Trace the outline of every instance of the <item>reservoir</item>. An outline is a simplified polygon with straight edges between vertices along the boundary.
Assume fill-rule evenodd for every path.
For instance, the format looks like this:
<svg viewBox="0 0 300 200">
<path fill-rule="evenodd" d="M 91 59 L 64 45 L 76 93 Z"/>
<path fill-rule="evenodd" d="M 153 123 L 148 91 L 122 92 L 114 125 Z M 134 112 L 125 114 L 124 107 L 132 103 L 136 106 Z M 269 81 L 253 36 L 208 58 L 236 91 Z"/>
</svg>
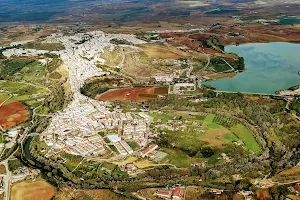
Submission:
<svg viewBox="0 0 300 200">
<path fill-rule="evenodd" d="M 223 91 L 238 92 L 261 93 L 272 94 L 279 90 L 287 89 L 292 86 L 299 85 L 300 83 L 300 77 L 297 72 L 300 70 L 300 44 L 285 43 L 281 42 L 272 43 L 246 44 L 236 46 L 229 46 L 225 47 L 225 51 L 234 53 L 244 58 L 245 62 L 246 71 L 239 73 L 234 78 L 225 78 L 212 81 L 208 81 L 204 84 L 210 85 L 216 88 L 216 90 Z"/>
</svg>

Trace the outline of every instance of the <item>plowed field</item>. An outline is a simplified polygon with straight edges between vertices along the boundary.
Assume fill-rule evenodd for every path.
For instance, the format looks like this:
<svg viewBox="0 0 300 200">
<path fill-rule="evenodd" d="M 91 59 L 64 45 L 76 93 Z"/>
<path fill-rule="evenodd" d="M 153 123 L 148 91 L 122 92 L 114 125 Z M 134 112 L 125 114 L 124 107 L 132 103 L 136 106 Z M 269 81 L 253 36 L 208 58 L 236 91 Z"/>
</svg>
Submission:
<svg viewBox="0 0 300 200">
<path fill-rule="evenodd" d="M 9 104 L 0 106 L 0 122 L 0 126 L 5 130 L 13 127 L 27 120 L 28 118 L 28 112 L 23 104 L 19 102 L 15 102 Z M 0 102 L 0 105 L 1 105 L 2 102 Z"/>
<path fill-rule="evenodd" d="M 97 95 L 96 99 L 102 101 L 128 101 L 133 100 L 139 102 L 144 102 L 153 99 L 159 99 L 158 95 L 161 94 L 167 94 L 168 92 L 168 88 L 162 88 L 146 87 L 143 87 L 139 88 L 128 88 L 116 89 L 110 90 L 102 94 L 98 95 Z"/>
</svg>

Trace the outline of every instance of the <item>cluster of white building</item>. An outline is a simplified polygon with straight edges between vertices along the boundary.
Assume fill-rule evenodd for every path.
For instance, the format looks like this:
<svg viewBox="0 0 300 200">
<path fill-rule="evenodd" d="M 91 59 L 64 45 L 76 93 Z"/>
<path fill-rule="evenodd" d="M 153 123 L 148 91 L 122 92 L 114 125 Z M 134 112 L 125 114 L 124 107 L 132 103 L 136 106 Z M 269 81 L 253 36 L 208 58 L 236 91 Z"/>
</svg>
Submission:
<svg viewBox="0 0 300 200">
<path fill-rule="evenodd" d="M 150 123 L 153 121 L 153 118 L 147 114 L 143 112 L 139 112 L 141 113 L 120 113 L 108 114 L 103 118 L 99 119 L 99 123 L 103 124 L 106 129 L 117 129 L 117 133 L 125 140 L 132 140 L 136 142 L 142 147 L 148 144 L 148 137 L 150 133 L 149 128 Z"/>
<path fill-rule="evenodd" d="M 109 103 L 105 102 L 100 102 L 88 98 L 80 93 L 80 89 L 83 85 L 86 79 L 96 76 L 104 76 L 109 72 L 104 72 L 94 64 L 97 62 L 106 62 L 98 57 L 103 51 L 104 47 L 109 46 L 115 46 L 109 42 L 112 38 L 124 39 L 134 44 L 141 44 L 145 42 L 134 37 L 134 35 L 118 34 L 106 34 L 100 31 L 86 33 L 79 33 L 72 36 L 54 35 L 47 37 L 47 42 L 60 42 L 65 46 L 65 50 L 59 51 L 58 53 L 63 61 L 69 68 L 69 79 L 73 96 L 73 100 L 68 107 L 54 116 L 48 128 L 43 134 L 43 138 L 47 145 L 52 146 L 57 149 L 63 149 L 69 153 L 83 156 L 100 153 L 105 150 L 106 144 L 100 135 L 97 134 L 97 131 L 105 129 L 106 130 L 117 128 L 120 135 L 124 129 L 126 133 L 134 135 L 136 132 L 144 134 L 147 130 L 147 122 L 151 119 L 144 114 L 140 114 L 138 119 L 129 113 L 111 113 L 108 107 Z M 131 147 L 125 141 L 121 140 L 113 143 L 122 155 L 134 153 Z M 127 122 L 132 121 L 133 129 Z M 126 131 L 131 128 L 133 131 Z"/>
<path fill-rule="evenodd" d="M 42 55 L 49 52 L 50 51 L 44 50 L 28 49 L 18 48 L 14 48 L 12 49 L 8 49 L 4 51 L 3 50 L 3 55 L 9 58 L 9 57 L 14 56 L 33 56 Z M 58 52 L 54 52 L 52 53 L 56 53 Z"/>
<path fill-rule="evenodd" d="M 96 135 L 86 138 L 76 138 L 77 140 L 76 142 L 75 140 L 73 146 L 70 145 L 68 146 L 72 148 L 72 154 L 78 155 L 82 155 L 84 156 L 94 154 L 92 155 L 97 155 L 105 151 L 105 145 L 106 145 L 102 138 L 102 137 Z"/>
<path fill-rule="evenodd" d="M 132 148 L 129 146 L 127 142 L 121 139 L 122 138 L 115 134 L 111 134 L 109 135 L 108 136 L 109 140 L 111 141 L 116 148 L 120 154 L 120 155 L 125 156 L 129 154 L 132 154 L 134 152 Z"/>
</svg>

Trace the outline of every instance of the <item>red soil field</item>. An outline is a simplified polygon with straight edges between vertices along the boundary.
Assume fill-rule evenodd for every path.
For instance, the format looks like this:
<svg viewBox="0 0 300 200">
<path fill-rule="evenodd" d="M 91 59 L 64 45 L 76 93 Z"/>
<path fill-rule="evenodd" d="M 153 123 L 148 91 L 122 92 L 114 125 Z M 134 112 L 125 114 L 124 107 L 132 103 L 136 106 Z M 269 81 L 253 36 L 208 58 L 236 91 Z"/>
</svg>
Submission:
<svg viewBox="0 0 300 200">
<path fill-rule="evenodd" d="M 243 195 L 237 194 L 234 196 L 234 200 L 244 200 L 245 199 Z"/>
<path fill-rule="evenodd" d="M 270 200 L 273 198 L 269 195 L 268 191 L 264 190 L 260 190 L 256 191 L 256 192 L 258 200 Z"/>
<path fill-rule="evenodd" d="M 28 112 L 23 104 L 19 102 L 15 102 L 6 105 L 2 105 L 0 108 L 0 126 L 5 130 L 13 127 L 27 120 L 29 115 Z M 1 101 L 0 104 L 1 106 Z"/>
<path fill-rule="evenodd" d="M 140 88 L 130 88 L 116 89 L 110 90 L 102 94 L 96 96 L 96 99 L 100 101 L 124 101 L 133 100 L 139 102 L 143 102 L 147 101 L 151 99 L 158 99 L 158 97 L 154 95 L 163 94 L 167 94 L 168 92 L 168 88 L 162 88 L 146 87 L 142 87 Z M 153 95 L 153 97 L 150 96 Z"/>
</svg>

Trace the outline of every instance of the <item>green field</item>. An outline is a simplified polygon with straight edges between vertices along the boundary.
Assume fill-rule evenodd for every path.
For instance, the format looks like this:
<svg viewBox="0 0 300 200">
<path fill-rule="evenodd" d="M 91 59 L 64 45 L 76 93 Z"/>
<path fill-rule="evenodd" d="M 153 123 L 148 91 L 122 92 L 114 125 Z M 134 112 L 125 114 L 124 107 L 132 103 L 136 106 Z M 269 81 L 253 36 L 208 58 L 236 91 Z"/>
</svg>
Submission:
<svg viewBox="0 0 300 200">
<path fill-rule="evenodd" d="M 63 152 L 62 153 L 61 151 L 60 156 L 67 161 L 64 163 L 65 167 L 67 167 L 70 171 L 74 170 L 79 163 L 83 160 L 83 157 L 70 154 Z"/>
<path fill-rule="evenodd" d="M 117 168 L 117 165 L 110 163 L 104 162 L 103 164 L 102 162 L 102 167 L 108 169 L 109 170 L 113 170 Z"/>
<path fill-rule="evenodd" d="M 45 88 L 35 86 L 31 84 L 26 84 L 22 82 L 4 81 L 0 81 L 0 88 L 5 92 L 0 92 L 0 101 L 4 102 L 2 101 L 8 100 L 4 103 L 7 104 L 19 101 L 27 101 L 40 98 L 48 94 L 48 90 L 44 89 Z M 36 96 L 31 96 L 31 95 L 35 95 Z M 12 94 L 13 96 L 10 95 Z"/>
<path fill-rule="evenodd" d="M 131 148 L 135 150 L 136 149 L 140 148 L 140 147 L 136 142 L 132 141 L 128 142 L 128 144 Z"/>
<path fill-rule="evenodd" d="M 174 117 L 169 115 L 166 113 L 158 114 L 160 113 L 154 112 L 150 112 L 149 115 L 154 118 L 155 121 L 159 120 L 157 119 L 166 120 L 173 120 L 174 118 Z"/>
<path fill-rule="evenodd" d="M 213 121 L 215 116 L 214 114 L 208 114 L 205 118 L 203 124 L 204 125 L 205 125 L 209 128 L 222 128 L 224 127 L 220 125 Z"/>
<path fill-rule="evenodd" d="M 261 151 L 261 147 L 259 145 L 256 141 L 253 135 L 253 133 L 244 126 L 240 124 L 239 124 L 232 126 L 231 130 L 238 138 L 244 142 L 246 148 L 255 153 L 259 153 Z"/>
<path fill-rule="evenodd" d="M 179 150 L 165 149 L 164 150 L 167 154 L 168 152 L 168 156 L 164 159 L 166 159 L 169 161 L 167 162 L 176 166 L 176 167 L 183 168 L 190 167 L 192 162 L 192 159 L 185 153 Z"/>
<path fill-rule="evenodd" d="M 0 79 L 2 79 L 0 82 L 0 101 L 6 101 L 9 97 L 9 100 L 5 102 L 7 104 L 18 101 L 26 101 L 40 98 L 46 95 L 49 92 L 44 87 L 38 85 L 44 83 L 46 73 L 45 66 L 38 61 L 34 59 L 19 57 L 12 59 L 7 59 L 0 62 Z"/>
<path fill-rule="evenodd" d="M 232 133 L 227 133 L 229 134 L 224 135 L 223 139 L 229 142 L 235 142 L 239 140 L 239 139 L 236 135 Z"/>
</svg>

